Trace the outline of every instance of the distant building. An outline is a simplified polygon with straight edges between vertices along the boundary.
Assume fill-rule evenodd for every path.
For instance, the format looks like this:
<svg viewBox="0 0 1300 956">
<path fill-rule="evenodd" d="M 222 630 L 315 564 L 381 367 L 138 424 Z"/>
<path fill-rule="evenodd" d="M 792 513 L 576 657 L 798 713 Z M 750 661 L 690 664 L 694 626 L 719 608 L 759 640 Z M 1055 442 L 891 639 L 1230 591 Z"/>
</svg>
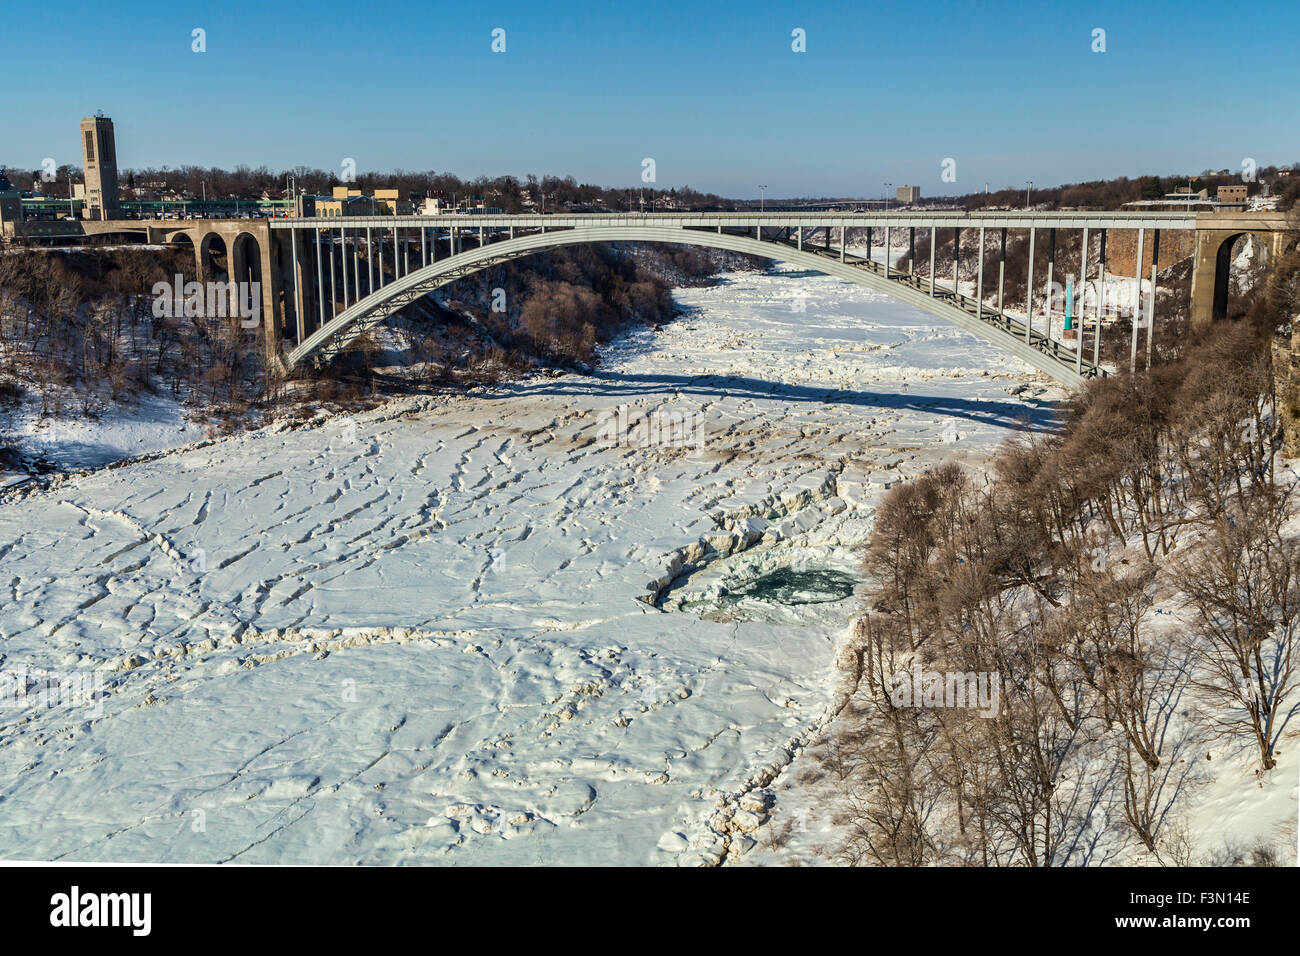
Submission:
<svg viewBox="0 0 1300 956">
<path fill-rule="evenodd" d="M 376 204 L 372 198 L 363 196 L 360 189 L 346 186 L 332 186 L 332 195 L 328 197 L 313 197 L 314 216 L 335 217 L 361 215 L 373 215 L 376 211 Z"/>
<path fill-rule="evenodd" d="M 86 191 L 86 203 L 83 214 L 86 218 L 94 220 L 107 220 L 120 218 L 115 140 L 112 120 L 101 113 L 93 117 L 83 118 L 81 124 L 84 174 Z"/>
<path fill-rule="evenodd" d="M 378 214 L 396 215 L 403 214 L 410 214 L 411 210 L 409 201 L 403 205 L 399 197 L 399 189 L 394 188 L 390 189 L 376 189 L 373 194 Z"/>
<path fill-rule="evenodd" d="M 21 192 L 13 187 L 5 174 L 5 170 L 0 169 L 0 236 L 7 237 L 12 237 L 20 231 L 23 218 Z"/>
<path fill-rule="evenodd" d="M 896 201 L 903 204 L 912 204 L 920 201 L 920 188 L 917 186 L 904 185 L 896 188 Z"/>
<path fill-rule="evenodd" d="M 1248 187 L 1244 185 L 1227 185 L 1218 187 L 1216 193 L 1216 200 L 1219 205 L 1231 204 L 1244 206 L 1248 198 Z"/>
</svg>

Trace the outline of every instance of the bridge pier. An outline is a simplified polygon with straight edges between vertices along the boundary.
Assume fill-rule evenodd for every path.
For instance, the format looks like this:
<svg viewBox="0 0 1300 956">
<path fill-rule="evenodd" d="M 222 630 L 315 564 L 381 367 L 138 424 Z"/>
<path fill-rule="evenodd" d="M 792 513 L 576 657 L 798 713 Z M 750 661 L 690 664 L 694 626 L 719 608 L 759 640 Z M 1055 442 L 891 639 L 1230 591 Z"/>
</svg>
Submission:
<svg viewBox="0 0 1300 956">
<path fill-rule="evenodd" d="M 1096 325 L 1094 333 L 1093 350 L 1093 361 L 1095 366 L 1099 361 L 1101 332 L 1106 295 L 1105 286 L 1107 230 L 1103 228 L 1100 233 L 1098 292 L 1096 316 Z"/>
<path fill-rule="evenodd" d="M 1077 331 L 1076 344 L 1076 372 L 1082 374 L 1082 360 L 1084 341 L 1083 303 L 1085 302 L 1086 280 L 1088 268 L 1089 246 L 1089 228 L 1084 226 L 1082 236 L 1080 288 Z"/>
<path fill-rule="evenodd" d="M 1007 235 L 1007 227 L 1002 227 L 1000 231 L 1000 248 L 998 276 L 997 310 L 1000 323 L 1006 323 L 1004 308 L 1005 270 Z"/>
<path fill-rule="evenodd" d="M 1031 226 L 1029 230 L 1029 244 L 1026 287 L 1027 293 L 1026 311 L 1025 338 L 1026 343 L 1032 343 L 1033 315 L 1033 280 L 1035 260 L 1035 229 Z"/>
<path fill-rule="evenodd" d="M 1135 261 L 1137 265 L 1135 269 L 1137 280 L 1134 315 L 1131 324 L 1132 328 L 1130 354 L 1130 373 L 1136 373 L 1138 341 L 1138 329 L 1143 308 L 1142 287 L 1142 270 L 1144 254 L 1145 236 L 1145 228 L 1139 228 Z"/>
<path fill-rule="evenodd" d="M 1049 231 L 1049 244 L 1045 304 L 1046 321 L 1045 334 L 1050 340 L 1051 321 L 1053 311 L 1052 307 L 1053 297 L 1052 288 L 1054 277 L 1054 270 L 1056 254 L 1056 229 L 1052 227 Z"/>
<path fill-rule="evenodd" d="M 1148 306 L 1146 355 L 1146 368 L 1151 369 L 1153 357 L 1153 342 L 1155 315 L 1155 307 L 1157 296 L 1157 284 L 1160 236 L 1160 229 L 1155 229 L 1153 236 L 1153 242 L 1151 272 L 1151 294 Z"/>
<path fill-rule="evenodd" d="M 1220 229 L 1198 229 L 1196 235 L 1191 296 L 1191 323 L 1193 328 L 1203 328 L 1215 320 L 1227 317 L 1231 266 L 1231 252 L 1236 240 L 1249 234 L 1263 244 L 1272 261 L 1285 252 L 1287 233 L 1275 230 L 1263 234 L 1244 220 L 1239 226 Z"/>
<path fill-rule="evenodd" d="M 953 238 L 953 288 L 954 298 L 957 303 L 960 303 L 959 280 L 959 260 L 960 238 L 961 231 L 960 227 L 955 227 Z M 981 253 L 981 263 L 982 261 L 982 251 Z"/>
<path fill-rule="evenodd" d="M 935 264 L 936 242 L 936 229 L 932 227 L 930 231 L 929 278 L 929 294 L 932 298 L 935 294 Z"/>
</svg>

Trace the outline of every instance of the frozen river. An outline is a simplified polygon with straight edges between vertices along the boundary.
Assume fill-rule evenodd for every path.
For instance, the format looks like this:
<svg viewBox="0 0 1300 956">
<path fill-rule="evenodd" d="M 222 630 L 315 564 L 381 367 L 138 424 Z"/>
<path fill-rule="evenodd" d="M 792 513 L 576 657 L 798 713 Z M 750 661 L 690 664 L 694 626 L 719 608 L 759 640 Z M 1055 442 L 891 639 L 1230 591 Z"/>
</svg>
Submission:
<svg viewBox="0 0 1300 956">
<path fill-rule="evenodd" d="M 677 290 L 690 314 L 656 333 L 638 332 L 610 348 L 597 375 L 548 377 L 456 398 L 397 400 L 371 413 L 295 428 L 275 427 L 79 478 L 0 504 L 0 664 L 6 674 L 99 675 L 106 695 L 96 702 L 9 697 L 0 713 L 0 857 L 24 859 L 279 863 L 701 863 L 744 854 L 772 811 L 770 786 L 802 743 L 824 725 L 836 696 L 835 651 L 855 608 L 856 546 L 869 533 L 874 504 L 888 485 L 954 453 L 973 462 L 1008 435 L 1022 416 L 1046 420 L 1048 392 L 1016 360 L 930 316 L 840 280 L 791 272 L 732 275 L 718 288 Z"/>
</svg>

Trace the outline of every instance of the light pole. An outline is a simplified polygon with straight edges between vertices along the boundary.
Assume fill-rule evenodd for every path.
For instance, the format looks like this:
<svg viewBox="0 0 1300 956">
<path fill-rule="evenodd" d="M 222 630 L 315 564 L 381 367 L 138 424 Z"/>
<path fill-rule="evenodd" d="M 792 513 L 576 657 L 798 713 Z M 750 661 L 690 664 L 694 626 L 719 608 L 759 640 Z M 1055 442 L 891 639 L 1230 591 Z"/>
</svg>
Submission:
<svg viewBox="0 0 1300 956">
<path fill-rule="evenodd" d="M 893 183 L 882 183 L 883 190 L 884 207 L 887 212 L 888 209 L 888 190 L 892 187 Z"/>
<path fill-rule="evenodd" d="M 1027 181 L 1026 208 L 1027 212 L 1030 208 L 1030 195 L 1033 185 L 1032 181 Z"/>
<path fill-rule="evenodd" d="M 760 212 L 763 212 L 765 208 L 765 191 L 767 187 L 765 184 L 760 184 L 758 188 L 759 188 L 761 193 L 760 206 Z"/>
</svg>

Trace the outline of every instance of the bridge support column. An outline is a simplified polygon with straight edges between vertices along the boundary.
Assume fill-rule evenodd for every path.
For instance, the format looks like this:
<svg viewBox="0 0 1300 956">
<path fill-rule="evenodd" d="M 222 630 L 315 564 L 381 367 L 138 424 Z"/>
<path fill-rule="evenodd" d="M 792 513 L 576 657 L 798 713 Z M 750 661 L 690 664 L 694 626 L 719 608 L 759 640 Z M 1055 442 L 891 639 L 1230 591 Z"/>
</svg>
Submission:
<svg viewBox="0 0 1300 956">
<path fill-rule="evenodd" d="M 984 260 L 985 238 L 985 227 L 981 225 L 978 236 L 978 255 L 976 301 L 976 317 L 982 319 L 984 284 Z"/>
<path fill-rule="evenodd" d="M 1049 244 L 1045 298 L 1045 305 L 1046 323 L 1044 333 L 1050 344 L 1051 337 L 1050 333 L 1051 327 L 1053 294 L 1052 289 L 1054 277 L 1054 270 L 1056 251 L 1056 229 L 1052 227 L 1049 231 Z"/>
<path fill-rule="evenodd" d="M 1157 295 L 1157 284 L 1160 235 L 1160 229 L 1155 229 L 1153 236 L 1151 273 L 1151 293 L 1148 305 L 1147 338 L 1146 353 L 1146 368 L 1150 369 L 1152 365 L 1153 353 L 1154 314 Z"/>
<path fill-rule="evenodd" d="M 891 227 L 886 222 L 884 237 L 884 274 L 887 279 L 890 277 L 890 263 L 892 251 Z"/>
<path fill-rule="evenodd" d="M 847 239 L 847 227 L 841 223 L 840 232 L 840 239 L 839 262 L 845 262 Z"/>
<path fill-rule="evenodd" d="M 960 235 L 961 231 L 960 227 L 954 227 L 953 244 L 953 290 L 956 304 L 961 303 L 959 288 L 959 261 Z"/>
<path fill-rule="evenodd" d="M 1105 295 L 1106 252 L 1107 238 L 1107 230 L 1102 228 L 1100 238 L 1098 290 L 1096 317 L 1096 326 L 1093 345 L 1093 361 L 1094 367 L 1099 366 L 1100 354 L 1100 343 Z"/>
<path fill-rule="evenodd" d="M 279 251 L 273 231 L 266 226 L 263 232 L 257 234 L 262 291 L 261 316 L 264 353 L 268 370 L 278 367 L 280 362 L 282 317 L 280 307 L 282 295 L 282 283 L 281 272 L 278 267 Z"/>
<path fill-rule="evenodd" d="M 1089 251 L 1089 229 L 1085 225 L 1083 229 L 1081 255 L 1081 273 L 1079 283 L 1080 288 L 1079 299 L 1079 307 L 1076 311 L 1077 330 L 1076 349 L 1076 372 L 1082 374 L 1082 359 L 1084 343 L 1083 337 L 1084 335 L 1083 306 L 1086 299 L 1086 287 Z"/>
<path fill-rule="evenodd" d="M 324 274 L 321 246 L 321 232 L 319 226 L 315 230 L 314 256 L 318 293 L 318 311 L 321 325 L 325 324 L 325 300 L 323 280 Z"/>
<path fill-rule="evenodd" d="M 1029 232 L 1029 245 L 1026 288 L 1027 292 L 1025 332 L 1025 340 L 1027 344 L 1032 343 L 1033 309 L 1033 284 L 1035 249 L 1035 229 L 1031 226 Z"/>
<path fill-rule="evenodd" d="M 360 236 L 358 231 L 354 231 L 352 250 L 353 283 L 354 295 L 354 301 L 359 301 L 361 297 L 361 288 L 359 270 Z"/>
<path fill-rule="evenodd" d="M 368 295 L 374 293 L 374 285 L 373 266 L 374 262 L 372 242 L 371 228 L 366 226 L 367 273 L 367 281 L 366 286 Z"/>
<path fill-rule="evenodd" d="M 294 303 L 293 307 L 297 338 L 295 344 L 301 344 L 305 337 L 301 289 L 301 263 L 298 247 L 298 230 L 290 227 L 291 257 L 291 267 L 293 276 L 294 294 Z"/>
<path fill-rule="evenodd" d="M 916 235 L 916 227 L 913 226 L 909 228 L 909 262 L 908 271 L 909 275 L 915 275 Z"/>
<path fill-rule="evenodd" d="M 337 313 L 336 295 L 337 289 L 336 264 L 336 252 L 333 231 L 331 228 L 327 233 L 328 246 L 330 265 L 330 278 L 331 282 L 329 292 L 329 319 L 333 319 Z"/>
<path fill-rule="evenodd" d="M 929 278 L 929 294 L 932 298 L 935 293 L 935 262 L 936 240 L 936 229 L 931 226 L 930 231 Z"/>
<path fill-rule="evenodd" d="M 1135 261 L 1136 285 L 1135 307 L 1131 319 L 1130 373 L 1135 373 L 1136 369 L 1138 342 L 1138 330 L 1143 311 L 1142 286 L 1142 277 L 1144 253 L 1145 228 L 1139 228 L 1138 232 L 1137 249 Z"/>
<path fill-rule="evenodd" d="M 1002 227 L 1000 231 L 1000 249 L 998 275 L 998 287 L 997 308 L 999 319 L 999 323 L 1009 328 L 1010 324 L 1005 315 L 1004 308 L 1005 269 L 1006 253 L 1007 227 Z"/>
<path fill-rule="evenodd" d="M 802 225 L 796 227 L 796 248 L 801 251 L 803 247 L 802 238 Z"/>
<path fill-rule="evenodd" d="M 343 308 L 345 312 L 349 306 L 349 290 L 348 273 L 347 250 L 347 240 L 346 227 L 340 229 L 340 239 L 341 241 L 339 254 L 343 288 Z"/>
</svg>

